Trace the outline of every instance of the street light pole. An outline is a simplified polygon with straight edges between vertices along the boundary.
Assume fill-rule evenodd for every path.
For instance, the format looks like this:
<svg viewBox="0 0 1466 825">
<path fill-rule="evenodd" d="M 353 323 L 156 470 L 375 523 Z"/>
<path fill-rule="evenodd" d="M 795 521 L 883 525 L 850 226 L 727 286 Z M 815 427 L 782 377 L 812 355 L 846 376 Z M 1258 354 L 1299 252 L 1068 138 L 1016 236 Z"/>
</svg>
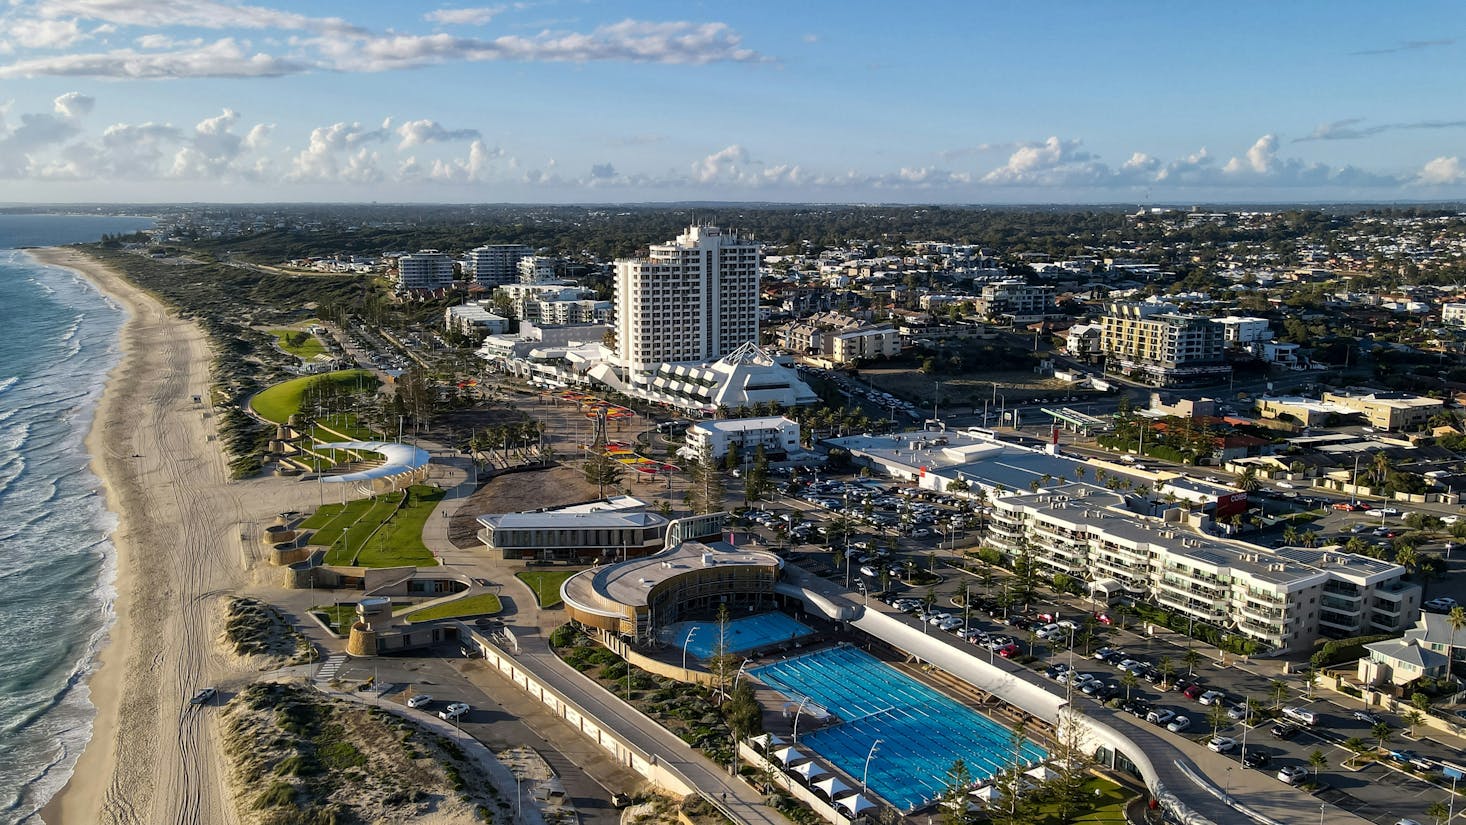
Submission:
<svg viewBox="0 0 1466 825">
<path fill-rule="evenodd" d="M 862 794 L 865 794 L 867 790 L 867 782 L 869 766 L 878 746 L 884 740 L 876 739 L 872 744 L 865 761 L 862 776 Z"/>
<path fill-rule="evenodd" d="M 682 668 L 684 672 L 684 679 L 687 675 L 687 662 L 688 646 L 691 640 L 700 628 L 700 626 L 695 625 L 689 632 L 685 638 L 683 645 Z M 628 694 L 629 696 L 629 687 Z"/>
<path fill-rule="evenodd" d="M 793 744 L 797 744 L 797 736 L 798 726 L 803 708 L 810 698 L 806 696 L 802 698 L 796 709 L 796 714 L 793 726 L 792 736 Z"/>
</svg>

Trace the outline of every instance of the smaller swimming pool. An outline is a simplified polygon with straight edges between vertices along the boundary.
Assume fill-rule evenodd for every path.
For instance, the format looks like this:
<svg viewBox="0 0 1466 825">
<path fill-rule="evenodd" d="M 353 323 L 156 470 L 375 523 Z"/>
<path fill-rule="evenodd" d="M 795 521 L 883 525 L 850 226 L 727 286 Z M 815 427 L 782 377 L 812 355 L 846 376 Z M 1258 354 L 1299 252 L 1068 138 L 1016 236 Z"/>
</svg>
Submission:
<svg viewBox="0 0 1466 825">
<path fill-rule="evenodd" d="M 739 653 L 793 641 L 811 635 L 814 631 L 809 627 L 783 613 L 771 612 L 736 619 L 728 622 L 723 640 L 727 653 Z M 717 622 L 683 622 L 673 625 L 670 643 L 680 648 L 685 644 L 689 654 L 701 659 L 708 659 L 716 654 L 719 643 L 719 626 Z"/>
</svg>

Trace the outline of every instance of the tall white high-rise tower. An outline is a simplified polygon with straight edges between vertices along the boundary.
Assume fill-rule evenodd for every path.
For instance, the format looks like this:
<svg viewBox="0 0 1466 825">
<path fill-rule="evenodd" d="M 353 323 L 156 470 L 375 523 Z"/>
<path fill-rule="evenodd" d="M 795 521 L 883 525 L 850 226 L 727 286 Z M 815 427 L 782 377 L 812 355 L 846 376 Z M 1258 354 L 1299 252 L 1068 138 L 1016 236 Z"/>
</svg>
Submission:
<svg viewBox="0 0 1466 825">
<path fill-rule="evenodd" d="M 617 359 L 632 381 L 643 380 L 662 363 L 700 363 L 712 361 L 758 339 L 759 327 L 758 315 L 760 256 L 758 245 L 714 226 L 692 226 L 670 243 L 651 245 L 648 258 L 616 260 L 615 302 Z"/>
</svg>

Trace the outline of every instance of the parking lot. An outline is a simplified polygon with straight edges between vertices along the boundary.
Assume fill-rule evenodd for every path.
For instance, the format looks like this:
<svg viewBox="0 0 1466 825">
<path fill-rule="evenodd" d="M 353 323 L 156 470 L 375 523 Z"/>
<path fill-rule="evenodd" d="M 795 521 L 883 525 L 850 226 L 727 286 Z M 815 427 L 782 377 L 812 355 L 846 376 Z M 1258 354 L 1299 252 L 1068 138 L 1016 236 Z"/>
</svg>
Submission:
<svg viewBox="0 0 1466 825">
<path fill-rule="evenodd" d="M 1404 720 L 1390 714 L 1379 715 L 1392 731 L 1385 745 L 1397 754 L 1356 770 L 1342 766 L 1351 753 L 1342 746 L 1353 737 L 1377 745 L 1372 723 L 1352 715 L 1361 705 L 1338 695 L 1311 694 L 1298 676 L 1283 674 L 1280 660 L 1221 663 L 1218 651 L 1164 629 L 1147 629 L 1130 614 L 1122 630 L 1113 611 L 1071 596 L 1043 593 L 1028 605 L 998 606 L 1008 575 L 995 569 L 991 582 L 953 562 L 977 540 L 971 504 L 931 491 L 919 491 L 884 480 L 827 478 L 808 484 L 800 498 L 778 497 L 744 523 L 762 542 L 790 548 L 790 558 L 857 592 L 885 599 L 888 609 L 959 645 L 972 644 L 980 656 L 1018 658 L 1032 652 L 1037 670 L 1050 671 L 1054 690 L 1067 692 L 1077 702 L 1130 699 L 1142 720 L 1155 710 L 1163 726 L 1184 715 L 1189 723 L 1181 730 L 1167 732 L 1203 748 L 1213 736 L 1210 708 L 1217 703 L 1233 712 L 1216 728 L 1216 734 L 1236 741 L 1227 750 L 1239 770 L 1261 770 L 1297 783 L 1318 782 L 1320 799 L 1334 801 L 1372 821 L 1393 825 L 1402 816 L 1429 823 L 1425 808 L 1449 797 L 1449 782 L 1441 778 L 1440 763 L 1460 760 L 1457 746 L 1428 738 L 1409 740 Z M 1367 536 L 1399 529 L 1400 515 L 1318 508 L 1318 502 L 1278 496 L 1268 511 L 1315 512 L 1308 527 L 1327 537 Z M 1270 733 L 1283 706 L 1314 714 L 1314 725 L 1293 725 L 1283 738 Z M 933 569 L 941 581 L 912 585 L 901 580 L 913 571 Z M 1251 724 L 1242 722 L 1245 698 L 1259 704 L 1266 716 Z M 844 543 L 846 565 L 837 569 L 828 545 Z M 1437 783 L 1409 774 L 1415 757 Z M 1128 661 L 1135 680 L 1128 686 L 1119 665 Z M 1325 764 L 1317 769 L 1309 761 L 1315 750 L 1323 753 Z M 1066 667 L 1084 676 L 1062 678 Z M 1251 768 L 1243 765 L 1244 738 Z M 964 590 L 972 596 L 971 606 L 961 601 Z M 1169 664 L 1169 685 L 1160 672 Z M 1104 649 L 1105 660 L 1092 658 Z"/>
</svg>

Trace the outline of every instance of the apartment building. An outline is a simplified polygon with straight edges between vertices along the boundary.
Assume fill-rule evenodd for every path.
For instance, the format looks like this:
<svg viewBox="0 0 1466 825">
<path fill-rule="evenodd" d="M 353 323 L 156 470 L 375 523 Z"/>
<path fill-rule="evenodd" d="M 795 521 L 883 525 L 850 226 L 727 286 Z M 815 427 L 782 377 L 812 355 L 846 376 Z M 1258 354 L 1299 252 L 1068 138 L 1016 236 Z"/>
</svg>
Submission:
<svg viewBox="0 0 1466 825">
<path fill-rule="evenodd" d="M 501 285 L 495 288 L 494 295 L 504 303 L 513 317 L 523 320 L 549 323 L 542 308 L 546 303 L 585 300 L 593 297 L 593 293 L 568 281 L 542 283 L 513 283 Z"/>
<path fill-rule="evenodd" d="M 444 322 L 447 329 L 465 334 L 494 335 L 507 333 L 509 320 L 491 312 L 480 302 L 448 307 L 445 311 Z"/>
<path fill-rule="evenodd" d="M 1234 316 L 1211 319 L 1212 323 L 1219 325 L 1223 331 L 1224 342 L 1227 347 L 1240 348 L 1252 343 L 1270 340 L 1274 336 L 1268 320 L 1263 318 Z"/>
<path fill-rule="evenodd" d="M 475 248 L 468 253 L 465 260 L 465 272 L 474 282 L 489 287 L 513 283 L 519 279 L 519 261 L 533 254 L 533 248 L 520 244 L 487 244 Z"/>
<path fill-rule="evenodd" d="M 652 245 L 646 258 L 616 260 L 615 287 L 616 345 L 619 364 L 631 382 L 642 382 L 663 363 L 704 363 L 714 361 L 748 343 L 758 343 L 759 315 L 760 246 L 728 230 L 712 226 L 692 226 L 671 242 Z"/>
<path fill-rule="evenodd" d="M 1232 372 L 1224 359 L 1224 329 L 1207 317 L 1180 313 L 1175 306 L 1164 304 L 1115 303 L 1110 305 L 1109 314 L 1101 318 L 1101 350 L 1106 358 L 1106 370 L 1160 386 L 1208 382 L 1226 378 Z"/>
<path fill-rule="evenodd" d="M 396 286 L 399 291 L 434 290 L 445 289 L 452 286 L 455 273 L 453 260 L 447 255 L 435 249 L 427 249 L 415 253 L 403 255 L 397 259 L 397 273 Z"/>
<path fill-rule="evenodd" d="M 687 430 L 685 446 L 678 452 L 688 459 L 699 459 L 705 452 L 715 460 L 722 460 L 732 448 L 740 455 L 751 458 L 757 448 L 762 447 L 768 457 L 772 458 L 800 452 L 800 428 L 797 422 L 781 416 L 737 419 L 720 419 L 696 423 Z"/>
<path fill-rule="evenodd" d="M 1055 312 L 1054 287 L 1045 285 L 1032 285 L 1016 280 L 985 284 L 975 305 L 978 317 L 1007 321 L 1011 323 L 1026 323 L 1041 320 Z"/>
<path fill-rule="evenodd" d="M 1035 493 L 995 497 L 989 528 L 989 543 L 1008 553 L 1026 552 L 1044 575 L 1063 573 L 1088 583 L 1093 594 L 1144 600 L 1202 622 L 1245 635 L 1270 650 L 1305 650 L 1321 635 L 1335 638 L 1402 631 L 1419 616 L 1420 587 L 1405 582 L 1405 568 L 1376 559 L 1339 552 L 1335 549 L 1284 548 L 1273 550 L 1198 533 L 1127 509 L 1125 496 L 1094 485 L 1072 483 Z"/>
<path fill-rule="evenodd" d="M 524 284 L 542 283 L 556 279 L 559 275 L 560 265 L 559 259 L 551 257 L 530 255 L 520 259 L 517 264 L 518 282 Z"/>
</svg>

